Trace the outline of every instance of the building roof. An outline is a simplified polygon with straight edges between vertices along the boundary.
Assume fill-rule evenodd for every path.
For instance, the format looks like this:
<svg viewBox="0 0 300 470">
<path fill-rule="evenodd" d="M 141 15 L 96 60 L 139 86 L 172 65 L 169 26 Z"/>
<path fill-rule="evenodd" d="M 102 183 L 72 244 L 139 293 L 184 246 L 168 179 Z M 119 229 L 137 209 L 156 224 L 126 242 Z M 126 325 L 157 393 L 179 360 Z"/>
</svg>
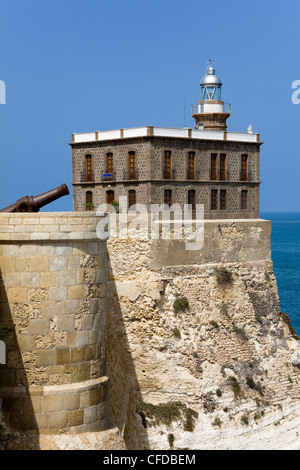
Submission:
<svg viewBox="0 0 300 470">
<path fill-rule="evenodd" d="M 107 141 L 131 138 L 152 137 L 185 138 L 198 140 L 223 141 L 253 143 L 260 143 L 260 134 L 248 133 L 241 133 L 221 131 L 212 131 L 198 130 L 190 128 L 166 128 L 162 127 L 144 126 L 146 127 L 141 127 L 125 129 L 121 129 L 105 131 L 99 131 L 87 133 L 73 133 L 71 145 L 76 144 L 95 142 Z"/>
</svg>

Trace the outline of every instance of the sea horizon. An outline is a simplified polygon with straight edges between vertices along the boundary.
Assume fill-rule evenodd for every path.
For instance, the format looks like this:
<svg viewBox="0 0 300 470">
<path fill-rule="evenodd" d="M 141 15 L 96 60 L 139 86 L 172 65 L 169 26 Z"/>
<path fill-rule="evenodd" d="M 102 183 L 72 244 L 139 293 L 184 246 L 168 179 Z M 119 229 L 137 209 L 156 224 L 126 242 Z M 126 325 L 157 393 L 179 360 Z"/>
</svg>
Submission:
<svg viewBox="0 0 300 470">
<path fill-rule="evenodd" d="M 271 255 L 273 263 L 273 267 L 277 282 L 281 311 L 285 313 L 290 317 L 291 323 L 296 332 L 300 337 L 300 268 L 300 211 L 280 211 L 276 212 L 268 211 L 262 211 L 259 217 L 271 221 L 272 225 L 271 242 Z"/>
</svg>

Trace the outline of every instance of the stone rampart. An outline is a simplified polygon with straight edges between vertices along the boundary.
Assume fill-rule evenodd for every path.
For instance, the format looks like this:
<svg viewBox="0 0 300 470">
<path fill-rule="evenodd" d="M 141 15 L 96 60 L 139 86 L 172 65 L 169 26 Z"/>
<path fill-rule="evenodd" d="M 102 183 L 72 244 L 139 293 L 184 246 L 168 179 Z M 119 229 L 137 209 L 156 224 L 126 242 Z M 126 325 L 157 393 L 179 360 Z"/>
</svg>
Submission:
<svg viewBox="0 0 300 470">
<path fill-rule="evenodd" d="M 6 348 L 6 364 L 0 365 L 0 396 L 2 400 L 2 410 L 7 423 L 13 430 L 34 431 L 41 433 L 56 433 L 62 430 L 74 432 L 101 431 L 108 426 L 108 380 L 106 376 L 106 311 L 105 288 L 106 252 L 105 242 L 98 241 L 95 230 L 98 218 L 86 213 L 0 214 L 0 271 L 1 275 L 0 294 L 0 339 L 4 341 Z"/>
<path fill-rule="evenodd" d="M 292 413 L 295 422 L 300 413 L 297 403 L 299 396 L 298 342 L 281 313 L 271 258 L 270 242 L 271 222 L 258 219 L 204 221 L 204 245 L 192 250 L 187 249 L 187 239 L 177 239 L 175 229 L 170 239 L 152 239 L 148 229 L 100 240 L 97 230 L 102 218 L 88 212 L 68 213 L 0 214 L 0 400 L 4 421 L 10 430 L 38 436 L 31 445 L 37 448 L 89 448 L 168 449 L 171 444 L 177 449 L 226 448 L 236 445 L 247 448 L 246 435 L 258 432 L 259 438 L 254 448 L 269 448 L 269 438 L 275 417 L 280 413 L 282 422 Z M 163 405 L 165 415 L 176 413 L 176 420 L 158 423 L 151 422 L 157 409 L 160 413 Z M 13 439 L 7 448 L 28 448 L 30 442 Z M 185 299 L 189 308 L 175 313 L 174 301 Z M 250 432 L 243 427 L 247 418 Z M 224 427 L 230 432 L 225 440 Z M 0 415 L 0 430 L 4 422 Z M 289 445 L 298 446 L 293 439 Z"/>
<path fill-rule="evenodd" d="M 152 239 L 144 233 L 144 237 L 110 238 L 108 242 L 108 267 L 107 300 L 109 310 L 114 317 L 116 341 L 123 352 L 123 374 L 131 375 L 140 416 L 138 432 L 145 448 L 157 449 L 276 449 L 299 448 L 295 424 L 300 415 L 299 398 L 299 341 L 281 311 L 271 257 L 271 222 L 263 220 L 230 220 L 204 221 L 204 246 L 197 250 L 186 250 L 186 239 Z M 279 430 L 279 424 L 290 433 L 285 441 Z"/>
</svg>

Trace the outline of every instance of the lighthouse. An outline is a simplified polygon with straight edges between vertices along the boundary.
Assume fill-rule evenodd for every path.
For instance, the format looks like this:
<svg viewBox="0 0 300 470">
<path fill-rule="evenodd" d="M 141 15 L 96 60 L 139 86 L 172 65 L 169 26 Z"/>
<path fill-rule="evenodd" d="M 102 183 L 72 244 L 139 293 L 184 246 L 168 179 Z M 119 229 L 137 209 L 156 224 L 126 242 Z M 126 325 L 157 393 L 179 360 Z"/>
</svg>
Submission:
<svg viewBox="0 0 300 470">
<path fill-rule="evenodd" d="M 230 118 L 230 105 L 224 103 L 221 98 L 221 93 L 222 83 L 220 79 L 216 74 L 211 59 L 210 61 L 205 74 L 202 78 L 200 83 L 201 93 L 201 100 L 196 104 L 192 105 L 192 116 L 196 122 L 195 128 L 199 130 L 220 131 L 226 131 L 227 127 L 226 121 L 229 116 Z"/>
</svg>

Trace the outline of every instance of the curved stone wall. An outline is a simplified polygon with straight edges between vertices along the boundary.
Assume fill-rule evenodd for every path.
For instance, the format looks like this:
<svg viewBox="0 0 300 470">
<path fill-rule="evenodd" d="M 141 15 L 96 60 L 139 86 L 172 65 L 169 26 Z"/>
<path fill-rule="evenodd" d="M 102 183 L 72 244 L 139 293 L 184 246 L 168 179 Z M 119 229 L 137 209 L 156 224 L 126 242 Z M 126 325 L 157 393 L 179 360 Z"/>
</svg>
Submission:
<svg viewBox="0 0 300 470">
<path fill-rule="evenodd" d="M 98 431 L 106 428 L 108 420 L 106 364 L 105 366 L 106 331 L 105 283 L 106 253 L 105 243 L 96 238 L 96 226 L 98 218 L 86 213 L 0 214 L 1 243 L 0 248 L 0 338 L 6 344 L 6 364 L 0 364 L 0 396 L 2 400 L 2 409 L 6 422 L 12 429 L 26 431 L 33 430 L 39 433 L 54 433 L 62 430 L 74 432 Z"/>
</svg>

